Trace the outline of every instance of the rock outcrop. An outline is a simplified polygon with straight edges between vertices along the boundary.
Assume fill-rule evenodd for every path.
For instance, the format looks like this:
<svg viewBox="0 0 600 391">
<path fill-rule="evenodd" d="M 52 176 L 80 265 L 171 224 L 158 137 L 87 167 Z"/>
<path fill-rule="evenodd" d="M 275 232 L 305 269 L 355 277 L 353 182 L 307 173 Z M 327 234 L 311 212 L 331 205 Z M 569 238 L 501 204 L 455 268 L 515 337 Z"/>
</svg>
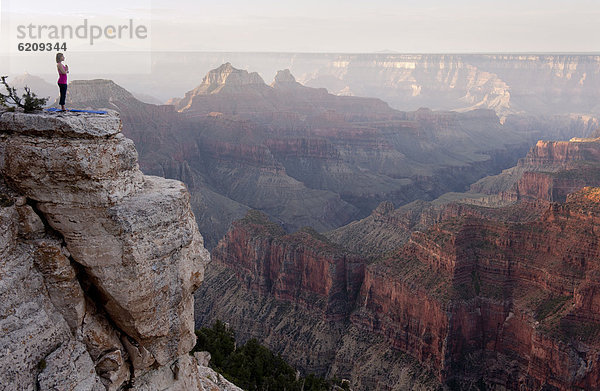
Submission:
<svg viewBox="0 0 600 391">
<path fill-rule="evenodd" d="M 0 370 L 3 389 L 40 389 L 115 390 L 123 388 L 142 390 L 206 390 L 197 361 L 188 354 L 195 343 L 192 294 L 202 281 L 209 257 L 191 211 L 187 189 L 181 182 L 143 175 L 139 169 L 133 142 L 122 135 L 120 117 L 114 112 L 104 115 L 82 114 L 29 114 L 6 112 L 0 116 L 0 171 L 2 179 L 0 284 L 3 298 L 0 308 L 0 322 L 2 326 Z"/>
<path fill-rule="evenodd" d="M 539 141 L 529 152 L 525 158 L 519 160 L 517 166 L 503 171 L 501 174 L 485 178 L 472 185 L 470 190 L 477 193 L 495 194 L 499 193 L 502 199 L 508 201 L 523 199 L 536 199 L 548 201 L 566 201 L 567 195 L 586 186 L 600 186 L 600 138 L 575 138 L 569 141 Z"/>
<path fill-rule="evenodd" d="M 278 71 L 274 78 L 274 80 L 271 84 L 271 87 L 278 88 L 286 88 L 284 87 L 292 88 L 296 88 L 302 85 L 297 82 L 295 78 L 292 74 L 289 69 L 288 69 Z"/>
<path fill-rule="evenodd" d="M 231 63 L 227 62 L 219 67 L 208 72 L 199 86 L 195 89 L 189 92 L 184 98 L 181 103 L 185 102 L 189 99 L 191 99 L 196 95 L 203 95 L 223 93 L 234 93 L 238 92 L 246 86 L 264 85 L 264 80 L 255 72 L 250 72 L 234 68 Z M 182 107 L 187 107 L 189 103 L 184 106 Z M 182 106 L 177 108 L 181 110 Z"/>
<path fill-rule="evenodd" d="M 186 93 L 184 97 L 180 99 L 171 99 L 167 104 L 174 104 L 178 111 L 194 109 L 207 105 L 204 110 L 209 110 L 205 112 L 222 112 L 221 108 L 224 108 L 229 105 L 227 101 L 222 99 L 212 99 L 208 96 L 220 97 L 231 95 L 239 95 L 244 99 L 238 99 L 236 103 L 240 105 L 235 109 L 241 112 L 250 112 L 260 110 L 268 110 L 269 106 L 263 99 L 262 94 L 267 93 L 270 89 L 256 72 L 249 73 L 248 71 L 234 68 L 230 63 L 225 63 L 219 67 L 208 72 L 199 86 L 192 90 Z"/>
</svg>

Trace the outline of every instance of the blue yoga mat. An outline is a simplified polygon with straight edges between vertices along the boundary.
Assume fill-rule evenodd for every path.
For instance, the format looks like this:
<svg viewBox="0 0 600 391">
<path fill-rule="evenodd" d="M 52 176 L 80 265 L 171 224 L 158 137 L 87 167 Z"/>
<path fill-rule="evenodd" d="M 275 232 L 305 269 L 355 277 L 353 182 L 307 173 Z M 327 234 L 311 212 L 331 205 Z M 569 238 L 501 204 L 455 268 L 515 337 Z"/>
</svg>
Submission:
<svg viewBox="0 0 600 391">
<path fill-rule="evenodd" d="M 73 109 L 69 109 L 65 111 L 72 112 L 82 112 L 86 113 L 103 114 L 107 114 L 107 111 L 97 110 L 87 110 Z M 56 108 L 49 108 L 45 110 L 49 112 L 62 112 L 63 110 Z"/>
</svg>

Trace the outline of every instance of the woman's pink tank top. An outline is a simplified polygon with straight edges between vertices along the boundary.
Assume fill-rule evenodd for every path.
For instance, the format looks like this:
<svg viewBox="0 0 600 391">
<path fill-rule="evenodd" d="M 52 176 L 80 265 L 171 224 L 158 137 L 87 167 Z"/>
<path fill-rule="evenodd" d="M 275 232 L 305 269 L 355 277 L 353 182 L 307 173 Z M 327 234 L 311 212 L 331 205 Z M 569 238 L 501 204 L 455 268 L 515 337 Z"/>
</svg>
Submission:
<svg viewBox="0 0 600 391">
<path fill-rule="evenodd" d="M 67 84 L 67 74 L 60 74 L 60 71 L 59 74 L 58 84 Z"/>
</svg>

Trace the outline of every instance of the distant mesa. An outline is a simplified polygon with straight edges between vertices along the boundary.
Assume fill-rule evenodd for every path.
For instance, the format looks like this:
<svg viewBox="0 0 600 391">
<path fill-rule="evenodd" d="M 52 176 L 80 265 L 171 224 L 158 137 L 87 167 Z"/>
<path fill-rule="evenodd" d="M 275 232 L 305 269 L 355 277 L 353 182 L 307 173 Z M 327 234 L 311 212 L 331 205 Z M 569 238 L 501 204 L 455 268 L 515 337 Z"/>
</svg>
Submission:
<svg viewBox="0 0 600 391">
<path fill-rule="evenodd" d="M 238 86 L 258 84 L 259 85 L 265 84 L 263 80 L 257 72 L 253 72 L 249 73 L 248 71 L 235 68 L 228 62 L 209 72 L 201 85 L 206 93 L 213 93 L 218 92 L 225 86 Z"/>
<path fill-rule="evenodd" d="M 200 85 L 192 90 L 187 92 L 183 98 L 173 98 L 166 103 L 175 105 L 178 111 L 182 111 L 190 109 L 193 105 L 194 97 L 221 94 L 259 94 L 269 88 L 257 72 L 250 72 L 235 68 L 228 62 L 208 72 Z"/>
<path fill-rule="evenodd" d="M 231 91 L 227 91 L 227 87 L 237 87 L 251 85 L 265 85 L 264 81 L 257 72 L 253 72 L 249 73 L 248 71 L 235 68 L 228 62 L 209 72 L 204 78 L 200 86 L 193 90 L 197 94 L 213 94 L 223 92 L 235 92 L 235 90 Z"/>
<path fill-rule="evenodd" d="M 290 70 L 286 69 L 278 71 L 271 85 L 267 85 L 257 72 L 249 72 L 234 67 L 228 62 L 208 72 L 200 85 L 185 94 L 183 98 L 173 98 L 166 103 L 175 106 L 177 111 L 184 113 L 191 117 L 204 116 L 211 112 L 221 112 L 226 115 L 243 116 L 254 116 L 259 113 L 289 112 L 314 113 L 331 111 L 359 113 L 385 113 L 389 115 L 395 115 L 396 111 L 391 109 L 385 102 L 375 98 L 362 98 L 342 99 L 335 95 L 329 94 L 325 88 L 315 88 L 307 87 L 296 81 Z M 346 95 L 351 95 L 351 91 L 346 91 Z"/>
<path fill-rule="evenodd" d="M 17 75 L 13 77 L 9 77 L 7 80 L 9 84 L 17 89 L 19 93 L 23 91 L 22 89 L 26 86 L 30 88 L 38 97 L 49 97 L 52 99 L 56 96 L 58 96 L 58 89 L 56 84 L 51 84 L 47 82 L 43 79 L 37 76 L 26 73 L 21 75 Z"/>
<path fill-rule="evenodd" d="M 290 82 L 294 83 L 297 81 L 291 73 L 289 69 L 285 69 L 277 72 L 276 77 L 275 75 L 274 83 L 283 83 Z"/>
<path fill-rule="evenodd" d="M 296 81 L 295 77 L 291 73 L 289 69 L 287 69 L 278 71 L 270 87 L 276 88 L 281 87 L 302 87 L 302 85 Z"/>
<path fill-rule="evenodd" d="M 106 108 L 110 109 L 121 110 L 121 106 L 140 106 L 145 104 L 134 97 L 134 95 L 111 80 L 105 79 L 94 79 L 90 80 L 74 80 L 70 82 L 67 92 L 67 101 L 69 105 L 74 105 L 78 108 L 83 109 L 93 109 Z M 58 105 L 58 97 L 53 104 Z"/>
</svg>

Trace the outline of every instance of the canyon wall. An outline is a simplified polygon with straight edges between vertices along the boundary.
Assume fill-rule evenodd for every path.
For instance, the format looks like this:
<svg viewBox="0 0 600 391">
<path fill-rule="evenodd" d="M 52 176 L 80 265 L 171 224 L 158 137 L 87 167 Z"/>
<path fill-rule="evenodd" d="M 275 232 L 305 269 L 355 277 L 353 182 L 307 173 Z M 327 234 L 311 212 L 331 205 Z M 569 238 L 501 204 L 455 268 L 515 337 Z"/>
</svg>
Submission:
<svg viewBox="0 0 600 391">
<path fill-rule="evenodd" d="M 365 262 L 360 257 L 347 253 L 315 231 L 308 228 L 289 235 L 277 225 L 269 221 L 267 216 L 256 211 L 250 211 L 244 219 L 234 222 L 233 226 L 219 246 L 215 248 L 213 256 L 235 269 L 237 278 L 242 281 L 244 286 L 280 300 L 289 301 L 322 314 L 323 318 L 333 320 L 346 318 L 353 307 L 364 276 Z"/>
<path fill-rule="evenodd" d="M 393 255 L 367 268 L 358 311 L 352 315 L 353 322 L 361 324 L 363 330 L 384 334 L 398 347 L 425 362 L 432 362 L 439 371 L 440 378 L 464 381 L 460 376 L 476 380 L 479 376 L 486 382 L 512 389 L 538 389 L 544 385 L 563 389 L 594 389 L 598 387 L 598 323 L 588 320 L 597 315 L 585 315 L 589 306 L 574 301 L 578 291 L 592 289 L 588 287 L 598 268 L 597 237 L 594 229 L 597 217 L 588 213 L 597 208 L 596 189 L 586 188 L 562 205 L 549 205 L 543 215 L 532 220 L 509 221 L 472 216 L 464 209 L 454 217 L 450 215 L 424 232 L 415 232 L 407 243 Z M 573 199 L 584 200 L 577 207 Z M 591 295 L 588 302 L 597 300 Z"/>
<path fill-rule="evenodd" d="M 476 193 L 495 194 L 499 193 L 504 200 L 535 199 L 550 201 L 565 201 L 568 194 L 580 189 L 585 186 L 600 186 L 600 140 L 596 138 L 575 138 L 570 141 L 539 141 L 531 149 L 525 158 L 519 159 L 517 166 L 504 170 L 501 174 L 485 178 L 471 185 L 471 191 Z"/>
<path fill-rule="evenodd" d="M 1 229 L 0 287 L 3 299 L 0 305 L 0 315 L 2 355 L 0 359 L 1 390 L 42 390 L 66 389 L 89 390 L 188 390 L 227 389 L 207 380 L 210 370 L 189 354 L 195 343 L 193 312 L 193 292 L 201 283 L 209 257 L 191 210 L 187 189 L 182 182 L 144 175 L 139 171 L 134 143 L 122 135 L 120 118 L 114 111 L 104 115 L 67 113 L 59 114 L 25 114 L 17 112 L 3 112 L 0 117 Z"/>
<path fill-rule="evenodd" d="M 583 113 L 598 113 L 598 87 L 600 70 L 600 57 L 596 55 L 526 55 L 497 54 L 483 55 L 374 54 L 370 55 L 339 55 L 317 70 L 307 74 L 301 80 L 311 86 L 323 86 L 338 93 L 350 93 L 362 96 L 376 96 L 396 107 L 404 109 L 414 109 L 424 106 L 437 109 L 469 109 L 481 107 L 494 109 L 500 116 L 518 112 L 555 114 L 572 112 Z"/>
<path fill-rule="evenodd" d="M 369 389 L 367 384 L 377 384 L 378 389 L 418 389 L 439 382 L 449 387 L 465 387 L 475 384 L 512 389 L 538 390 L 546 388 L 561 390 L 600 388 L 600 353 L 597 298 L 599 263 L 597 222 L 599 205 L 598 189 L 587 187 L 568 196 L 566 202 L 527 201 L 496 208 L 452 203 L 430 212 L 420 220 L 408 213 L 391 214 L 389 205 L 382 204 L 372 217 L 392 226 L 420 226 L 393 251 L 356 255 L 321 237 L 310 237 L 301 232 L 287 236 L 273 223 L 248 217 L 236 223 L 213 252 L 213 262 L 217 264 L 202 291 L 208 301 L 196 309 L 196 322 L 200 324 L 219 318 L 228 322 L 245 338 L 261 336 L 261 340 L 303 369 L 350 378 L 357 389 Z M 330 250 L 363 261 L 364 273 L 360 282 L 347 280 L 345 287 L 360 288 L 359 294 L 336 293 L 341 316 L 331 317 L 328 310 L 331 299 L 330 281 L 339 280 L 340 269 L 321 255 L 324 244 Z M 383 376 L 368 369 L 375 362 L 383 367 L 393 361 L 404 374 L 383 380 Z M 371 355 L 362 343 L 372 337 L 373 349 L 383 356 Z M 351 350 L 363 352 L 354 356 L 352 364 L 341 358 Z M 296 274 L 286 274 L 276 265 L 286 265 Z M 405 352 L 419 364 L 403 359 L 400 352 Z M 321 270 L 319 279 L 307 270 Z M 249 313 L 257 314 L 261 319 L 248 320 Z M 381 340 L 391 349 L 382 353 Z M 398 234 L 391 234 L 383 240 L 391 240 Z"/>
</svg>

